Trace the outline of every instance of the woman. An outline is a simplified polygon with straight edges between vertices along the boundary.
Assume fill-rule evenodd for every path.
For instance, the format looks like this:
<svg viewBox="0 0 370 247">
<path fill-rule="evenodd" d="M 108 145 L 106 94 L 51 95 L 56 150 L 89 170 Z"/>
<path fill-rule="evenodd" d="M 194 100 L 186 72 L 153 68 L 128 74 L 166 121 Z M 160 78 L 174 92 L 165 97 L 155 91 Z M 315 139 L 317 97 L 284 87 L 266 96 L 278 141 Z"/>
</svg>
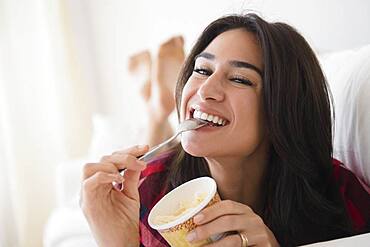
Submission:
<svg viewBox="0 0 370 247">
<path fill-rule="evenodd" d="M 138 146 L 103 157 L 100 163 L 85 165 L 81 205 L 96 239 L 100 246 L 157 246 L 166 246 L 165 240 L 147 225 L 147 217 L 150 210 L 161 197 L 173 188 L 193 178 L 206 175 L 211 176 L 216 180 L 222 201 L 200 212 L 194 219 L 198 227 L 187 235 L 188 241 L 197 241 L 218 233 L 226 233 L 225 237 L 209 246 L 293 246 L 348 236 L 369 230 L 369 196 L 350 172 L 339 166 L 339 162 L 332 160 L 332 133 L 330 104 L 326 82 L 316 57 L 304 39 L 291 27 L 282 23 L 269 23 L 252 13 L 242 16 L 230 16 L 219 19 L 209 25 L 201 35 L 187 59 L 178 82 L 176 95 L 178 112 L 180 121 L 193 117 L 206 118 L 216 124 L 182 134 L 181 145 L 173 153 L 159 158 L 148 166 L 135 158 L 148 151 L 148 146 Z M 355 190 L 361 201 L 342 193 L 348 184 Z M 111 187 L 113 182 L 123 182 L 124 190 L 120 192 Z M 119 175 L 118 169 L 128 168 L 123 178 Z"/>
</svg>

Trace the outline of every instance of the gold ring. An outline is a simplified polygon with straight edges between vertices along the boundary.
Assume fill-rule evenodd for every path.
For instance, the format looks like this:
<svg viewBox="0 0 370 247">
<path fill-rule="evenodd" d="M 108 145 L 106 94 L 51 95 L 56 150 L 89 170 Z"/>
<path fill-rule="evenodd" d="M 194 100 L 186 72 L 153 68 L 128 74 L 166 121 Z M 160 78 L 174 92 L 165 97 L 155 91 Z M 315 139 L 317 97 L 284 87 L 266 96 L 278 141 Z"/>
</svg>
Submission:
<svg viewBox="0 0 370 247">
<path fill-rule="evenodd" d="M 248 241 L 249 242 L 245 232 L 239 232 L 238 234 L 240 237 L 242 241 L 242 245 L 240 246 L 245 247 L 249 246 L 248 245 Z"/>
</svg>

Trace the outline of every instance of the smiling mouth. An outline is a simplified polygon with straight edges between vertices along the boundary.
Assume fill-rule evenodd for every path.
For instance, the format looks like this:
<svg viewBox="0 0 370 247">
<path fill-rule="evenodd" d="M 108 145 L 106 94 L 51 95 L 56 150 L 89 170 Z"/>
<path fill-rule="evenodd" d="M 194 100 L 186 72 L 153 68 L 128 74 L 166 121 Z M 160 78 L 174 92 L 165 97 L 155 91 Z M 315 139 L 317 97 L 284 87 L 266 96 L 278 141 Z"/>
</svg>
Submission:
<svg viewBox="0 0 370 247">
<path fill-rule="evenodd" d="M 208 122 L 208 126 L 217 127 L 223 127 L 227 125 L 228 123 L 229 122 L 225 119 L 221 118 L 221 117 L 206 113 L 199 110 L 193 109 L 191 109 L 190 113 L 190 117 L 192 118 L 204 120 Z"/>
</svg>

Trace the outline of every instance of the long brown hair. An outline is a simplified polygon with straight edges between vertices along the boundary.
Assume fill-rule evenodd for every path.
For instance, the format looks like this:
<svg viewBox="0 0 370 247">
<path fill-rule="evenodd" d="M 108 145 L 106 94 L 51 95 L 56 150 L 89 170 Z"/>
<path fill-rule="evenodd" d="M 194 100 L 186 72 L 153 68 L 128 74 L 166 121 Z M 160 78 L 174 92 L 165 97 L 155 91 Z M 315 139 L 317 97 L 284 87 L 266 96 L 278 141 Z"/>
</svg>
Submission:
<svg viewBox="0 0 370 247">
<path fill-rule="evenodd" d="M 292 27 L 283 23 L 269 23 L 254 14 L 227 16 L 214 21 L 203 31 L 186 60 L 178 81 L 176 93 L 178 115 L 180 109 L 182 89 L 193 72 L 195 57 L 205 49 L 212 40 L 220 34 L 231 29 L 242 28 L 256 36 L 263 53 L 263 90 L 264 112 L 271 145 L 269 151 L 269 162 L 267 174 L 265 178 L 266 194 L 266 203 L 264 212 L 261 216 L 266 224 L 273 232 L 282 246 L 293 246 L 347 236 L 351 233 L 351 229 L 346 211 L 338 189 L 332 181 L 332 114 L 330 106 L 330 99 L 326 80 L 314 53 L 304 38 Z M 173 164 L 169 167 L 168 188 L 173 188 L 193 178 L 210 174 L 206 161 L 201 157 L 193 157 L 178 146 Z"/>
</svg>

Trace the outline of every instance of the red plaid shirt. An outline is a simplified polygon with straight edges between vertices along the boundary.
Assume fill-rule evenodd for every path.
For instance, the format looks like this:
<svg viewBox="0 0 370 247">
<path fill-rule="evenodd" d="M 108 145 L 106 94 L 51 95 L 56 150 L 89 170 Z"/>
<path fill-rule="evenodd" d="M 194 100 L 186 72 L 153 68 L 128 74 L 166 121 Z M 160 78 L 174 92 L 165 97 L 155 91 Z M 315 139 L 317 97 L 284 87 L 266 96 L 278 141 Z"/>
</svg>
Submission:
<svg viewBox="0 0 370 247">
<path fill-rule="evenodd" d="M 140 246 L 153 247 L 160 247 L 169 246 L 167 242 L 162 238 L 160 234 L 149 226 L 147 221 L 149 213 L 153 206 L 163 197 L 166 192 L 165 184 L 166 176 L 166 166 L 170 161 L 171 156 L 166 155 L 154 161 L 142 172 L 139 190 L 141 202 L 140 215 Z M 366 185 L 362 185 L 356 176 L 352 172 L 345 168 L 340 161 L 333 159 L 334 177 L 337 183 L 339 184 L 340 192 L 345 202 L 347 210 L 352 220 L 355 229 L 357 233 L 362 233 L 369 229 L 370 225 L 370 200 L 369 189 Z M 362 187 L 366 187 L 367 191 Z"/>
</svg>

